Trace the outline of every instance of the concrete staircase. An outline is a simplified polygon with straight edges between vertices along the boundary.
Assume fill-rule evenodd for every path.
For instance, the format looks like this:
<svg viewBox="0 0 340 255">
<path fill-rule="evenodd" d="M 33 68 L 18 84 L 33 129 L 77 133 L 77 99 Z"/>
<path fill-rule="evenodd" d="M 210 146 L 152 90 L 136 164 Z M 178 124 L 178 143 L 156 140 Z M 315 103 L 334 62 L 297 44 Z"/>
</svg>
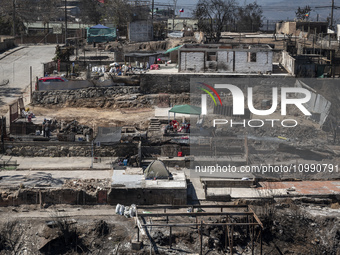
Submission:
<svg viewBox="0 0 340 255">
<path fill-rule="evenodd" d="M 159 132 L 160 130 L 161 124 L 159 120 L 159 119 L 156 118 L 152 118 L 151 120 L 150 118 L 150 122 L 149 126 L 148 131 L 153 132 Z"/>
</svg>

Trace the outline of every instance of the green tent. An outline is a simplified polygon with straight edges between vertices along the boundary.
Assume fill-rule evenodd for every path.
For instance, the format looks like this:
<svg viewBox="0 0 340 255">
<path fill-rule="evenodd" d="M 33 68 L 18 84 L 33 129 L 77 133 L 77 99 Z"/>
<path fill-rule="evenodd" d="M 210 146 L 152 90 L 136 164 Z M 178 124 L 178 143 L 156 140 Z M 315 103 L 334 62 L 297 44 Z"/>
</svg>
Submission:
<svg viewBox="0 0 340 255">
<path fill-rule="evenodd" d="M 149 165 L 144 171 L 145 180 L 146 179 L 168 179 L 171 175 L 170 173 L 166 168 L 163 162 L 162 162 L 158 160 L 153 160 Z"/>
<path fill-rule="evenodd" d="M 171 52 L 177 50 L 183 46 L 184 45 L 182 45 L 169 49 L 165 52 L 162 54 L 166 54 Z"/>
<path fill-rule="evenodd" d="M 173 107 L 169 110 L 169 112 L 185 114 L 200 115 L 201 113 L 201 108 L 199 107 L 186 104 L 184 105 L 177 105 Z"/>
</svg>

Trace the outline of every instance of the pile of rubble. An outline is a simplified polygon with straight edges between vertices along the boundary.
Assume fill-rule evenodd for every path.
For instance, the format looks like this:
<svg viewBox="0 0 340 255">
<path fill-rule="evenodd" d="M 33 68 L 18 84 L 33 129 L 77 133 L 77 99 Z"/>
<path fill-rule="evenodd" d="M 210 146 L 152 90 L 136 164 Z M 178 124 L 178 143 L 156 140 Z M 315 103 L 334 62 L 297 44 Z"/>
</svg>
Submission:
<svg viewBox="0 0 340 255">
<path fill-rule="evenodd" d="M 67 180 L 63 186 L 65 188 L 70 188 L 74 189 L 87 191 L 91 192 L 95 192 L 98 190 L 102 190 L 110 186 L 110 179 L 78 179 L 76 180 Z"/>
<path fill-rule="evenodd" d="M 73 133 L 86 135 L 87 134 L 91 134 L 93 133 L 93 129 L 86 125 L 81 125 L 75 120 L 68 122 L 61 121 L 60 126 L 59 132 L 62 133 L 66 134 Z"/>
</svg>

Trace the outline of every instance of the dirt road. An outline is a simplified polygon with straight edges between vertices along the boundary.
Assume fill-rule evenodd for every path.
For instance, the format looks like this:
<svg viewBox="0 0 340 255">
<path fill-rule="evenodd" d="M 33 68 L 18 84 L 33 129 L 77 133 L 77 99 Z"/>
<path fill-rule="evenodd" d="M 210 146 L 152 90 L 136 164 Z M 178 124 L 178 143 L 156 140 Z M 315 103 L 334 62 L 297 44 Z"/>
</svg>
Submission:
<svg viewBox="0 0 340 255">
<path fill-rule="evenodd" d="M 76 120 L 83 125 L 87 125 L 93 128 L 100 126 L 105 127 L 113 126 L 132 125 L 136 125 L 140 128 L 146 128 L 148 124 L 149 119 L 154 116 L 154 108 L 145 108 L 117 110 L 109 109 L 85 108 L 58 108 L 30 107 L 30 110 L 37 116 L 43 116 L 47 118 L 55 118 L 59 120 L 69 121 Z"/>
</svg>

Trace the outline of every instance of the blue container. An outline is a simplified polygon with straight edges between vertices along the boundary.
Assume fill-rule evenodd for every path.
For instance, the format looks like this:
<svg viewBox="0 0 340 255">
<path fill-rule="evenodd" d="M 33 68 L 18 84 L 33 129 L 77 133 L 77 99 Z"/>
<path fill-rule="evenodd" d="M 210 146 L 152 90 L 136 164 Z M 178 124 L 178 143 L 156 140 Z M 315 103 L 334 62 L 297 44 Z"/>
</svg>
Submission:
<svg viewBox="0 0 340 255">
<path fill-rule="evenodd" d="M 126 159 L 123 160 L 123 165 L 126 166 L 127 166 L 127 164 L 128 160 Z"/>
</svg>

